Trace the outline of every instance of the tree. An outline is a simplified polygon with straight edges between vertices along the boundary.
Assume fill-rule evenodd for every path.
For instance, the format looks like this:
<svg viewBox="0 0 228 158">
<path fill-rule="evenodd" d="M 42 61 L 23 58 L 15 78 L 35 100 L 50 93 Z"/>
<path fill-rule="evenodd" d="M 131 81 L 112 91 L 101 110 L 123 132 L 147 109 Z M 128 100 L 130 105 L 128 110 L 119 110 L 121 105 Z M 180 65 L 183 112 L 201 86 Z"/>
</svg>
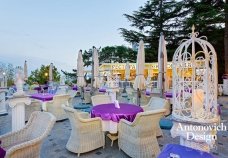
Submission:
<svg viewBox="0 0 228 158">
<path fill-rule="evenodd" d="M 149 0 L 143 5 L 145 6 L 140 7 L 138 11 L 134 11 L 132 15 L 124 14 L 125 17 L 131 22 L 131 26 L 137 30 L 128 30 L 124 28 L 120 28 L 121 33 L 125 40 L 131 43 L 138 43 L 141 37 L 144 41 L 144 42 L 149 44 L 149 48 L 153 48 L 153 51 L 145 51 L 147 61 L 157 61 L 158 40 L 159 42 L 160 33 L 163 32 L 165 36 L 165 38 L 168 43 L 167 47 L 172 48 L 168 50 L 168 53 L 168 57 L 172 56 L 169 54 L 172 53 L 173 55 L 173 48 L 176 48 L 180 39 L 184 37 L 180 32 L 183 28 L 183 17 L 187 15 L 188 11 L 183 8 L 184 1 L 166 0 Z M 157 58 L 150 58 L 155 57 Z"/>
<path fill-rule="evenodd" d="M 221 78 L 224 72 L 224 65 L 225 65 L 224 61 L 225 59 L 227 63 L 228 57 L 224 57 L 224 35 L 225 13 L 225 3 L 221 0 L 203 0 L 197 1 L 199 0 L 196 0 L 192 1 L 188 1 L 185 5 L 189 12 L 189 16 L 185 19 L 183 33 L 187 35 L 191 30 L 190 30 L 192 25 L 194 24 L 196 28 L 196 31 L 199 32 L 199 36 L 206 36 L 208 41 L 213 45 L 217 53 L 218 67 L 218 73 L 219 81 L 221 81 Z"/>
<path fill-rule="evenodd" d="M 12 64 L 8 64 L 6 72 L 7 80 L 7 86 L 11 86 L 15 83 L 14 82 L 15 69 Z"/>
<path fill-rule="evenodd" d="M 225 26 L 224 41 L 224 45 L 225 53 L 224 58 L 225 56 L 224 60 L 225 58 L 225 74 L 228 74 L 228 1 L 226 0 L 225 3 L 224 7 L 225 9 Z"/>
<path fill-rule="evenodd" d="M 44 66 L 46 65 L 41 65 L 40 69 L 36 69 L 36 70 L 31 72 L 31 74 L 28 78 L 28 84 L 33 84 L 31 83 L 38 82 L 40 84 L 46 84 L 44 83 L 48 82 L 49 78 L 49 69 L 50 65 Z M 58 82 L 60 79 L 60 73 L 58 72 L 56 67 L 54 65 L 53 67 L 53 81 Z"/>
<path fill-rule="evenodd" d="M 99 54 L 99 59 L 100 63 L 108 63 L 115 62 L 124 63 L 128 61 L 131 62 L 135 62 L 136 60 L 137 53 L 130 48 L 123 46 L 107 46 L 103 48 L 102 48 Z"/>
<path fill-rule="evenodd" d="M 130 62 L 134 62 L 136 61 L 137 53 L 130 48 L 123 46 L 107 46 L 103 48 L 99 52 L 99 63 L 108 63 L 115 62 L 124 63 L 128 61 Z M 91 59 L 92 57 L 92 53 L 87 53 L 92 50 L 88 50 L 90 51 L 84 51 L 83 55 L 82 53 L 84 64 L 85 62 L 84 66 L 88 66 L 92 64 L 92 60 Z"/>
<path fill-rule="evenodd" d="M 72 71 L 71 73 L 66 71 L 61 70 L 61 71 L 66 77 L 66 81 L 67 83 L 65 84 L 70 84 L 78 82 L 77 81 L 77 77 L 76 79 L 77 74 L 77 70 L 73 69 L 73 73 Z"/>
</svg>

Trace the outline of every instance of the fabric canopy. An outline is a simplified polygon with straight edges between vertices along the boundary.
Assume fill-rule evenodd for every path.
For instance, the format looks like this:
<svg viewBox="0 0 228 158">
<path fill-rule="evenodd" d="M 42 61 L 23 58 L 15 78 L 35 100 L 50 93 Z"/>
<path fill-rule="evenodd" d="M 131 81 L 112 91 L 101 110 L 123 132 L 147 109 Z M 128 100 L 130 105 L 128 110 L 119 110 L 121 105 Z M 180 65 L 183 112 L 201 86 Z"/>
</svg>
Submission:
<svg viewBox="0 0 228 158">
<path fill-rule="evenodd" d="M 127 62 L 125 68 L 125 79 L 128 80 L 129 80 L 130 76 L 130 67 L 129 62 Z"/>
<path fill-rule="evenodd" d="M 82 87 L 84 87 L 86 83 L 85 84 L 84 73 L 84 64 L 82 56 L 82 51 L 80 50 L 78 54 L 77 63 L 77 86 Z"/>
<path fill-rule="evenodd" d="M 93 55 L 94 69 L 94 78 L 93 87 L 95 88 L 99 88 L 100 87 L 99 74 L 99 65 L 98 52 L 96 48 L 94 48 Z"/>
<path fill-rule="evenodd" d="M 141 90 L 145 89 L 145 79 L 144 75 L 145 59 L 144 44 L 143 40 L 140 40 L 138 52 L 137 56 L 136 71 L 136 77 L 134 83 L 133 88 L 137 90 L 137 89 Z"/>
<path fill-rule="evenodd" d="M 27 65 L 27 61 L 25 59 L 24 66 L 24 79 L 25 81 L 28 80 L 28 72 Z"/>
<path fill-rule="evenodd" d="M 167 53 L 165 41 L 163 33 L 161 33 L 159 41 L 158 56 L 158 67 L 159 71 L 158 80 L 158 88 L 160 92 L 160 93 L 165 92 L 168 90 L 168 77 L 166 73 L 167 71 Z M 164 82 L 163 79 L 163 78 L 165 78 Z"/>
<path fill-rule="evenodd" d="M 49 67 L 49 81 L 53 81 L 53 63 L 51 63 Z"/>
</svg>

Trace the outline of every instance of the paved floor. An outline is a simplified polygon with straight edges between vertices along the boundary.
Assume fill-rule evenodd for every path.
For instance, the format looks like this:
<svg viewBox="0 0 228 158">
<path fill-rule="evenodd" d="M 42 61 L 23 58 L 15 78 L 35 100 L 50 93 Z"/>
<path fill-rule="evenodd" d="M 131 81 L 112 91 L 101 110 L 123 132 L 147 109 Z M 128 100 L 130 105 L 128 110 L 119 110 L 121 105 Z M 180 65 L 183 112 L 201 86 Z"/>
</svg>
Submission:
<svg viewBox="0 0 228 158">
<path fill-rule="evenodd" d="M 71 126 L 68 120 L 64 120 L 66 121 L 58 122 L 55 124 L 53 129 L 49 136 L 46 138 L 42 146 L 41 153 L 41 158 L 72 158 L 77 156 L 77 155 L 66 150 L 65 146 L 70 135 L 71 130 Z M 111 142 L 106 136 L 106 144 L 105 149 L 102 148 L 86 153 L 80 155 L 81 158 L 128 158 L 128 157 L 123 151 L 119 151 L 117 141 L 115 142 L 114 143 L 113 147 L 110 146 Z M 228 158 L 228 131 L 223 131 L 225 132 L 218 132 L 218 140 L 216 144 L 217 148 L 212 151 L 212 152 L 216 157 L 221 158 Z M 9 108 L 9 114 L 5 116 L 0 116 L 0 135 L 1 135 L 10 131 L 11 129 L 11 113 Z M 165 137 L 158 138 L 159 145 L 162 151 L 163 146 L 166 144 L 171 143 L 175 143 L 179 144 L 179 138 L 172 138 L 169 130 L 163 130 L 164 136 Z M 228 122 L 227 124 L 228 116 L 228 97 L 220 97 L 219 99 L 219 103 L 223 105 L 222 108 L 222 121 L 228 128 Z M 75 98 L 75 103 L 79 102 L 79 98 Z M 127 101 L 122 98 L 124 102 Z"/>
</svg>

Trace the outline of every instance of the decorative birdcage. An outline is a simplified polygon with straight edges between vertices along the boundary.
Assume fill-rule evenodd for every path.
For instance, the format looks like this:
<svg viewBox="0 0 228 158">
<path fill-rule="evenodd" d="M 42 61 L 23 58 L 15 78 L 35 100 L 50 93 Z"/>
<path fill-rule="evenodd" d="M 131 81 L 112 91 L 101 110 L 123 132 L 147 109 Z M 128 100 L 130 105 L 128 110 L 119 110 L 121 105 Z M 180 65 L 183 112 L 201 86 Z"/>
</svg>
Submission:
<svg viewBox="0 0 228 158">
<path fill-rule="evenodd" d="M 173 109 L 172 116 L 174 121 L 173 126 L 171 130 L 171 136 L 174 137 L 180 136 L 180 144 L 182 145 L 209 152 L 215 145 L 217 131 L 207 128 L 207 126 L 216 125 L 219 123 L 218 107 L 217 102 L 217 62 L 217 58 L 216 53 L 212 45 L 207 41 L 205 36 L 198 37 L 199 33 L 194 31 L 194 25 L 192 28 L 192 33 L 189 34 L 190 39 L 184 40 L 182 44 L 178 47 L 174 54 L 173 59 L 173 63 L 172 67 L 173 71 Z M 206 135 L 208 139 L 197 139 L 200 138 L 206 138 Z M 188 128 L 193 126 L 195 128 Z"/>
<path fill-rule="evenodd" d="M 194 25 L 192 28 L 192 33 L 189 34 L 190 39 L 184 40 L 182 44 L 178 47 L 174 54 L 173 59 L 173 63 L 172 67 L 173 71 L 173 111 L 172 115 L 174 119 L 182 120 L 187 122 L 208 123 L 213 123 L 218 121 L 217 104 L 217 87 L 218 83 L 217 78 L 217 56 L 215 50 L 211 44 L 207 40 L 206 36 L 198 37 L 199 33 L 194 31 Z"/>
</svg>

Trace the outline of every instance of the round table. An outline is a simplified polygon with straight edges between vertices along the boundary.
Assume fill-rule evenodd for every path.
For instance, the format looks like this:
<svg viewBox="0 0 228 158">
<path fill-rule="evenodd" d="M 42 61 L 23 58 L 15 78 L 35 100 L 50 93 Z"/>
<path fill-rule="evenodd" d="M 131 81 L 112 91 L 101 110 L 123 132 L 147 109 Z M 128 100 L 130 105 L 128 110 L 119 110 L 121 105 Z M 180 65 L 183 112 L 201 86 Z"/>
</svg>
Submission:
<svg viewBox="0 0 228 158">
<path fill-rule="evenodd" d="M 93 107 L 91 111 L 91 116 L 92 118 L 96 117 L 100 117 L 102 120 L 102 127 L 103 131 L 108 131 L 111 133 L 117 133 L 118 129 L 117 130 L 118 123 L 120 120 L 121 119 L 125 119 L 131 122 L 133 122 L 138 112 L 143 112 L 143 109 L 137 105 L 124 103 L 119 103 L 120 107 L 121 108 L 116 108 L 113 102 L 108 104 L 101 104 Z"/>
</svg>

